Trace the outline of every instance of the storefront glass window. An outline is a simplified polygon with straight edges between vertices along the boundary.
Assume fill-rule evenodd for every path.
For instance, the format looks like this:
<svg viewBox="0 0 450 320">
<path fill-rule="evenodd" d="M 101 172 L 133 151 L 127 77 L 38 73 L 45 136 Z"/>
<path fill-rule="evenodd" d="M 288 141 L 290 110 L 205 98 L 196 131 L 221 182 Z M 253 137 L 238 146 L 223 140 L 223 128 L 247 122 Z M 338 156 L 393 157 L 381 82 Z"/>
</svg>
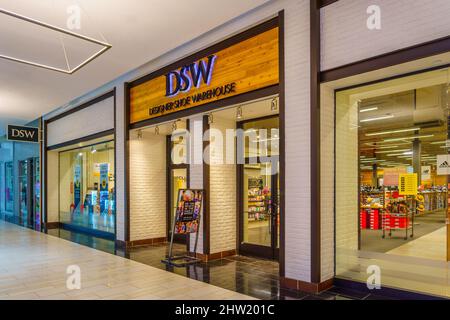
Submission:
<svg viewBox="0 0 450 320">
<path fill-rule="evenodd" d="M 60 196 L 59 200 L 60 222 L 81 231 L 106 233 L 111 234 L 115 234 L 115 218 L 116 202 L 115 198 L 114 153 L 114 141 L 108 141 L 86 147 L 59 152 L 59 159 L 60 168 L 59 177 L 59 186 Z"/>
<path fill-rule="evenodd" d="M 5 189 L 4 187 L 5 193 L 5 211 L 8 212 L 13 212 L 14 206 L 14 181 L 13 166 L 13 162 L 6 162 L 5 165 Z"/>
<path fill-rule="evenodd" d="M 19 212 L 19 224 L 27 223 L 28 217 L 28 159 L 23 161 L 19 161 L 19 203 L 20 207 Z"/>
<path fill-rule="evenodd" d="M 40 199 L 40 192 L 41 188 L 40 179 L 40 159 L 38 158 L 34 158 L 33 175 L 33 186 L 34 190 L 33 195 L 33 203 L 35 215 L 35 224 L 39 225 L 41 220 Z"/>
<path fill-rule="evenodd" d="M 337 92 L 336 97 L 336 276 L 366 282 L 368 269 L 382 271 L 383 285 L 422 291 L 426 289 L 435 294 L 447 295 L 447 273 L 446 269 L 448 240 L 446 223 L 448 207 L 448 157 L 449 153 L 448 126 L 448 70 L 444 69 Z"/>
</svg>

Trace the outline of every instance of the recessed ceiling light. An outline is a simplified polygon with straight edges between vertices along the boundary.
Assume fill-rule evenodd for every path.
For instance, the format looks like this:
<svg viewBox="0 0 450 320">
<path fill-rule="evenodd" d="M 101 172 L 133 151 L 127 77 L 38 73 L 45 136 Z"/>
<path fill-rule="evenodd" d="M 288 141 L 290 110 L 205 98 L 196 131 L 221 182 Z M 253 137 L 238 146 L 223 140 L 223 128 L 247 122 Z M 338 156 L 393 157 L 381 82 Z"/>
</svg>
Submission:
<svg viewBox="0 0 450 320">
<path fill-rule="evenodd" d="M 69 65 L 68 59 L 64 48 L 64 56 L 66 60 L 67 65 L 67 69 L 60 68 L 49 65 L 27 60 L 22 59 L 6 55 L 0 55 L 0 59 L 3 59 L 20 63 L 63 73 L 68 74 L 72 74 L 74 73 L 87 64 L 92 61 L 112 47 L 111 45 L 105 42 L 101 41 L 82 35 L 45 23 L 41 21 L 37 20 L 0 8 L 0 13 L 13 17 L 26 22 L 64 34 L 98 45 L 103 47 L 100 50 L 89 57 L 76 66 L 72 68 Z"/>
<path fill-rule="evenodd" d="M 379 154 L 383 154 L 397 152 L 408 152 L 412 150 L 410 149 L 401 149 L 399 150 L 395 150 L 381 151 L 377 151 L 374 153 Z"/>
<path fill-rule="evenodd" d="M 403 129 L 388 131 L 377 132 L 373 133 L 368 133 L 364 135 L 368 136 L 374 136 L 390 134 L 400 133 L 413 131 L 417 131 L 421 129 L 422 128 L 411 128 L 409 129 Z"/>
<path fill-rule="evenodd" d="M 392 142 L 396 141 L 407 140 L 423 138 L 427 138 L 434 137 L 434 134 L 430 134 L 432 135 L 423 135 L 408 137 L 396 138 L 388 139 L 384 139 L 384 142 Z"/>
<path fill-rule="evenodd" d="M 369 108 L 361 109 L 360 112 L 361 113 L 373 111 L 377 111 L 378 109 L 378 107 L 373 107 Z"/>
<path fill-rule="evenodd" d="M 449 142 L 447 141 L 434 141 L 436 142 L 432 142 L 429 144 L 436 145 L 442 144 L 446 144 Z"/>
<path fill-rule="evenodd" d="M 394 117 L 394 115 L 390 114 L 391 115 L 387 115 L 378 117 L 371 118 L 360 120 L 360 122 L 370 122 L 382 120 L 395 118 Z"/>
<path fill-rule="evenodd" d="M 404 153 L 396 153 L 394 154 L 387 154 L 388 157 L 394 157 L 403 156 L 406 154 Z"/>
</svg>

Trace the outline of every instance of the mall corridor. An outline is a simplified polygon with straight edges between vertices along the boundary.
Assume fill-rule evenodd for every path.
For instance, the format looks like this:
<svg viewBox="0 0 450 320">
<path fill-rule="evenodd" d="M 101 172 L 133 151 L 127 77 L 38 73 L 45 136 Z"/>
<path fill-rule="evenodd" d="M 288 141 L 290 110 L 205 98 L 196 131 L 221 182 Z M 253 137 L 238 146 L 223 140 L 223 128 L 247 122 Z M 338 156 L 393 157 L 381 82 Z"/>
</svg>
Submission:
<svg viewBox="0 0 450 320">
<path fill-rule="evenodd" d="M 233 299 L 244 300 L 253 298 L 198 281 L 187 278 L 97 250 L 8 223 L 0 220 L 0 299 L 26 300 L 33 299 L 74 299 L 78 300 L 105 299 L 109 300 L 114 299 L 126 300 L 131 299 L 151 299 L 220 300 Z M 69 276 L 66 272 L 68 267 L 74 265 L 80 266 L 81 276 L 81 290 L 69 290 L 66 285 Z"/>
</svg>

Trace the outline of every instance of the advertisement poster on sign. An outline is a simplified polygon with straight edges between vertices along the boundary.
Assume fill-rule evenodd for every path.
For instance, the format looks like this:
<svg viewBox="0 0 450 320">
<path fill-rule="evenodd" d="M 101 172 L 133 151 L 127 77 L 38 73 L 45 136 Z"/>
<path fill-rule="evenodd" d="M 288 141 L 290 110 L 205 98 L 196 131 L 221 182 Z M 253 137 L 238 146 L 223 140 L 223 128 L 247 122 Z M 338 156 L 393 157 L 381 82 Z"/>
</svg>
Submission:
<svg viewBox="0 0 450 320">
<path fill-rule="evenodd" d="M 202 206 L 203 196 L 203 190 L 181 189 L 183 190 L 179 190 L 176 215 L 176 220 L 174 228 L 176 234 L 183 234 L 196 233 L 198 230 Z"/>
<path fill-rule="evenodd" d="M 79 165 L 75 165 L 74 170 L 74 183 L 73 181 L 74 187 L 74 206 L 75 210 L 79 210 L 81 198 L 81 166 Z"/>
<path fill-rule="evenodd" d="M 427 180 L 431 180 L 431 166 L 422 166 L 421 169 L 421 179 L 425 181 Z"/>
<path fill-rule="evenodd" d="M 100 165 L 100 212 L 103 213 L 107 213 L 108 209 L 108 202 L 109 196 L 108 185 L 109 167 L 108 163 L 103 163 L 101 164 Z"/>
</svg>

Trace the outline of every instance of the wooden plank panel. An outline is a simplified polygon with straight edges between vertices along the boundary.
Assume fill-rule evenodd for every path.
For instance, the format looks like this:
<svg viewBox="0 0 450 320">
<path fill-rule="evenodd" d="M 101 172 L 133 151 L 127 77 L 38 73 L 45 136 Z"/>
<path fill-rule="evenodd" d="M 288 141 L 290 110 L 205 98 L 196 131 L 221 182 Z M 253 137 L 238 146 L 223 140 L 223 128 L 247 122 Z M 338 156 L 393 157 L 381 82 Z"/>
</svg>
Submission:
<svg viewBox="0 0 450 320">
<path fill-rule="evenodd" d="M 201 81 L 201 85 L 197 88 L 193 86 L 189 92 L 180 93 L 173 97 L 166 97 L 166 76 L 159 76 L 130 89 L 130 124 L 191 108 L 222 99 L 278 84 L 279 80 L 279 49 L 278 28 L 274 28 L 244 41 L 217 52 L 214 67 L 209 85 Z M 194 102 L 191 97 L 230 84 L 235 84 L 235 90 L 229 93 Z M 176 108 L 166 108 L 155 114 L 151 114 L 151 110 L 155 107 L 162 106 L 184 99 L 191 99 L 187 105 Z M 204 63 L 208 61 L 205 56 Z"/>
</svg>

